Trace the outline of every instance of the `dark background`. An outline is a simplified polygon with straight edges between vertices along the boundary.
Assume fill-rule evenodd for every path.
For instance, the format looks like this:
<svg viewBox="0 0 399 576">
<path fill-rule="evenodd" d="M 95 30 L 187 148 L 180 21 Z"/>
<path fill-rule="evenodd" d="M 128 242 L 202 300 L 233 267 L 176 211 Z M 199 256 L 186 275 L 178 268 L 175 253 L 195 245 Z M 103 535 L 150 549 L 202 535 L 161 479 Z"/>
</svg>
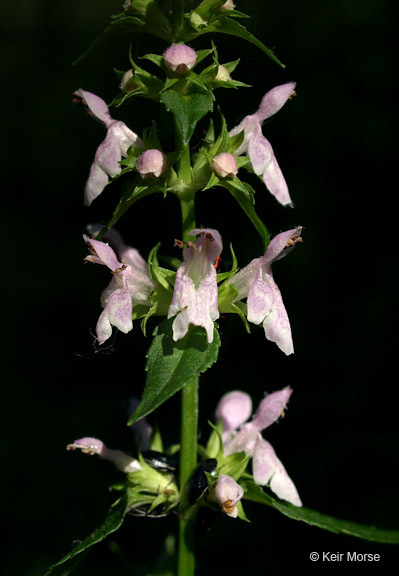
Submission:
<svg viewBox="0 0 399 576">
<path fill-rule="evenodd" d="M 387 0 L 329 0 L 238 2 L 236 6 L 253 15 L 247 27 L 269 46 L 288 67 L 280 69 L 255 48 L 237 39 L 215 37 L 221 61 L 242 60 L 233 77 L 253 85 L 252 89 L 216 93 L 231 129 L 245 115 L 255 111 L 263 94 L 276 84 L 296 79 L 298 96 L 264 127 L 289 184 L 295 210 L 284 209 L 258 184 L 257 206 L 272 234 L 303 224 L 304 244 L 273 268 L 292 324 L 296 354 L 287 358 L 274 345 L 265 341 L 261 327 L 248 336 L 238 319 L 230 318 L 223 329 L 220 362 L 201 379 L 200 426 L 205 441 L 217 399 L 228 390 L 238 388 L 250 392 L 256 405 L 265 393 L 290 385 L 295 389 L 285 418 L 266 433 L 290 473 L 306 506 L 349 520 L 399 529 L 396 467 L 399 461 L 397 417 L 397 193 L 395 2 Z M 102 268 L 82 265 L 86 250 L 81 238 L 87 223 L 108 217 L 118 190 L 111 187 L 88 209 L 82 206 L 83 188 L 96 147 L 104 136 L 104 127 L 88 120 L 81 109 L 71 104 L 71 92 L 81 87 L 110 101 L 118 89 L 112 67 L 127 69 L 127 40 L 115 41 L 79 66 L 70 65 L 109 23 L 108 16 L 120 11 L 121 0 L 39 1 L 11 3 L 1 14 L 2 136 L 3 343 L 2 460 L 3 464 L 4 574 L 41 576 L 48 566 L 97 526 L 114 497 L 107 489 L 116 476 L 110 464 L 65 451 L 66 444 L 82 436 L 98 436 L 111 447 L 129 449 L 131 439 L 125 424 L 124 402 L 130 395 L 140 396 L 144 381 L 144 354 L 151 341 L 142 337 L 138 322 L 130 335 L 117 335 L 107 354 L 95 349 L 92 335 L 99 312 L 99 296 L 109 279 Z M 234 574 L 285 574 L 290 569 L 327 568 L 308 559 L 311 551 L 381 553 L 381 561 L 369 570 L 383 570 L 398 557 L 398 548 L 325 532 L 288 519 L 271 510 L 246 505 L 251 525 L 219 516 L 198 541 L 199 576 L 224 571 Z M 122 552 L 115 556 L 106 543 L 96 547 L 78 568 L 76 575 L 135 574 L 123 564 L 124 554 L 136 560 L 155 556 L 165 535 L 175 528 L 176 518 L 153 522 L 129 518 L 113 539 Z M 178 206 L 174 198 L 144 200 L 120 223 L 125 239 L 145 255 L 159 241 L 171 254 L 173 239 L 180 236 Z M 241 266 L 261 253 L 260 241 L 227 193 L 216 188 L 198 198 L 198 224 L 220 229 L 226 247 L 232 241 Z M 138 99 L 113 113 L 139 134 L 157 114 L 150 102 Z M 178 442 L 178 398 L 173 398 L 157 414 L 166 441 Z M 143 36 L 133 43 L 139 54 L 163 50 L 166 45 Z M 192 47 L 209 47 L 211 38 L 206 36 Z M 357 567 L 341 564 L 339 570 Z"/>
</svg>

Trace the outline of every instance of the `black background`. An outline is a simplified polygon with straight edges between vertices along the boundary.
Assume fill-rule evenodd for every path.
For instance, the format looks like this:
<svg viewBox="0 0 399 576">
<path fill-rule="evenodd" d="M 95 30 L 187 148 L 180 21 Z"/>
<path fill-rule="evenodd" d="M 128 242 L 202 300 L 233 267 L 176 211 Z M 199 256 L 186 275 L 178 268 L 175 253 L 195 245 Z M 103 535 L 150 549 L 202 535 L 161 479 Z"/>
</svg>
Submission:
<svg viewBox="0 0 399 576">
<path fill-rule="evenodd" d="M 231 317 L 223 328 L 220 362 L 200 380 L 200 428 L 205 441 L 218 398 L 229 389 L 242 389 L 253 395 L 255 406 L 265 393 L 290 385 L 295 389 L 285 418 L 266 433 L 295 482 L 305 505 L 334 516 L 387 528 L 399 528 L 396 469 L 399 459 L 397 420 L 397 193 L 395 2 L 387 0 L 272 0 L 265 2 L 237 2 L 237 7 L 252 14 L 248 26 L 287 66 L 282 70 L 253 46 L 229 37 L 215 38 L 221 62 L 242 58 L 234 76 L 254 88 L 216 93 L 230 129 L 247 114 L 255 111 L 263 94 L 277 84 L 296 79 L 298 95 L 264 126 L 290 187 L 295 209 L 284 209 L 257 183 L 257 208 L 273 234 L 302 224 L 304 243 L 274 267 L 274 275 L 282 291 L 294 334 L 295 356 L 286 357 L 255 328 L 248 336 L 239 320 Z M 87 223 L 108 217 L 118 190 L 111 187 L 88 209 L 82 206 L 83 188 L 96 147 L 104 136 L 104 127 L 88 120 L 81 108 L 71 105 L 71 92 L 81 87 L 110 101 L 118 89 L 113 68 L 126 69 L 128 40 L 115 41 L 79 66 L 70 65 L 107 25 L 109 14 L 120 12 L 120 0 L 39 1 L 13 3 L 2 12 L 1 37 L 2 109 L 2 306 L 3 399 L 2 406 L 3 517 L 6 528 L 4 574 L 42 575 L 48 566 L 97 526 L 114 497 L 107 489 L 116 476 L 111 466 L 98 459 L 65 452 L 65 445 L 82 436 L 98 436 L 111 447 L 129 449 L 131 439 L 125 424 L 124 401 L 130 396 L 140 396 L 144 381 L 144 355 L 151 341 L 142 337 L 138 322 L 130 335 L 117 335 L 108 354 L 96 351 L 92 333 L 99 313 L 99 294 L 109 279 L 102 268 L 82 265 L 86 250 L 81 238 Z M 251 525 L 219 516 L 198 541 L 198 575 L 226 572 L 233 574 L 285 574 L 290 569 L 328 568 L 308 560 L 311 551 L 380 553 L 382 561 L 370 571 L 382 570 L 398 557 L 398 548 L 329 533 L 287 519 L 272 510 L 246 505 Z M 161 239 L 164 250 L 173 253 L 173 239 L 180 237 L 178 205 L 174 198 L 145 199 L 130 211 L 119 227 L 128 243 L 138 248 L 144 256 Z M 261 253 L 261 242 L 226 191 L 213 189 L 198 197 L 198 224 L 221 230 L 226 248 L 232 241 L 241 266 Z M 176 518 L 152 522 L 130 518 L 114 538 L 123 554 L 136 560 L 155 557 L 166 534 L 175 528 Z M 76 571 L 76 575 L 136 573 L 104 543 L 90 553 Z M 156 116 L 156 108 L 144 99 L 113 112 L 139 134 Z M 178 398 L 173 398 L 157 414 L 166 442 L 178 442 Z M 164 50 L 164 44 L 144 36 L 133 42 L 138 54 Z M 206 36 L 192 47 L 209 47 L 211 38 Z M 341 563 L 340 570 L 357 568 Z"/>
</svg>

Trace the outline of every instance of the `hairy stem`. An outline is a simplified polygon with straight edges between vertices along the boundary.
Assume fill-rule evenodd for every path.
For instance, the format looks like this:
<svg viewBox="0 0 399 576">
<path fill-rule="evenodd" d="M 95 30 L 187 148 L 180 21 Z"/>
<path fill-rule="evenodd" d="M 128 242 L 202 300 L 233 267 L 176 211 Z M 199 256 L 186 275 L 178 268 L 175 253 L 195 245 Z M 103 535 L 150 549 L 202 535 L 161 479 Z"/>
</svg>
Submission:
<svg viewBox="0 0 399 576">
<path fill-rule="evenodd" d="M 184 387 L 182 391 L 181 430 L 180 469 L 180 483 L 181 497 L 179 527 L 178 568 L 177 576 L 194 576 L 195 564 L 195 530 L 196 508 L 188 505 L 187 496 L 187 484 L 195 468 L 197 461 L 198 406 L 198 376 Z"/>
</svg>

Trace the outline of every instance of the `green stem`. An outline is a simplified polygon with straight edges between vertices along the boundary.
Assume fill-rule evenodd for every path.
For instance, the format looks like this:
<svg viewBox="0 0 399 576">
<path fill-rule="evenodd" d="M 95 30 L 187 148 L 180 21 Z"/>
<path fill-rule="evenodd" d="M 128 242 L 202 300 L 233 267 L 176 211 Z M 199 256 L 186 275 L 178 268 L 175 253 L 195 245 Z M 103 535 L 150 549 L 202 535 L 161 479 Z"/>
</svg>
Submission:
<svg viewBox="0 0 399 576">
<path fill-rule="evenodd" d="M 195 209 L 194 194 L 193 194 L 186 198 L 180 198 L 181 209 L 182 215 L 182 222 L 183 240 L 185 241 L 192 240 L 192 238 L 189 234 L 190 231 L 196 228 Z"/>
<path fill-rule="evenodd" d="M 196 508 L 189 505 L 187 499 L 187 484 L 197 464 L 198 407 L 198 376 L 184 387 L 182 391 L 181 432 L 180 465 L 180 483 L 181 497 L 179 527 L 178 568 L 177 576 L 194 576 L 195 566 L 195 530 Z"/>
</svg>

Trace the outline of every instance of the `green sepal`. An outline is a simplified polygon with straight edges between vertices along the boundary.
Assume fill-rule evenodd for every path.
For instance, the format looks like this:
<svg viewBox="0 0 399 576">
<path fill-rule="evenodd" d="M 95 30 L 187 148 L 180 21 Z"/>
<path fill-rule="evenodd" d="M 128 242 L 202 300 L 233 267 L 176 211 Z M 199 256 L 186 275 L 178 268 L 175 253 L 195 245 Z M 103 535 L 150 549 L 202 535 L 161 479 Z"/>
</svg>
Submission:
<svg viewBox="0 0 399 576">
<path fill-rule="evenodd" d="M 146 367 L 147 375 L 145 387 L 140 404 L 129 421 L 129 425 L 148 415 L 195 378 L 212 366 L 217 359 L 220 343 L 220 338 L 215 324 L 213 343 L 208 343 L 205 329 L 191 325 L 185 337 L 175 342 L 173 338 L 172 326 L 174 318 L 164 320 L 155 330 L 153 341 L 148 351 Z"/>
<path fill-rule="evenodd" d="M 217 175 L 213 172 L 212 172 L 209 179 L 207 183 L 202 189 L 202 191 L 204 191 L 210 189 L 219 185 L 220 180 Z"/>
<path fill-rule="evenodd" d="M 297 507 L 287 502 L 278 499 L 267 493 L 251 479 L 241 478 L 240 485 L 245 489 L 244 499 L 264 504 L 273 508 L 292 519 L 304 522 L 310 525 L 335 533 L 345 534 L 351 536 L 367 540 L 390 544 L 399 544 L 399 530 L 393 530 L 381 529 L 376 527 L 350 522 L 303 507 Z"/>
<path fill-rule="evenodd" d="M 83 552 L 88 551 L 91 547 L 105 539 L 108 535 L 116 531 L 122 525 L 124 518 L 130 507 L 131 503 L 129 500 L 128 493 L 124 492 L 119 499 L 114 502 L 109 509 L 105 518 L 101 525 L 82 541 L 78 544 L 57 562 L 51 566 L 45 576 L 52 576 L 69 574 L 71 568 L 72 560 Z"/>
<path fill-rule="evenodd" d="M 149 254 L 148 259 L 149 273 L 150 277 L 153 281 L 158 283 L 166 290 L 172 294 L 175 280 L 176 273 L 175 271 L 164 268 L 159 265 L 157 254 L 160 247 L 160 243 L 159 243 L 153 247 Z"/>
<path fill-rule="evenodd" d="M 246 455 L 245 451 L 244 451 L 231 454 L 220 459 L 219 464 L 218 473 L 223 474 L 230 476 L 235 480 L 239 480 L 244 473 L 251 458 L 251 457 Z"/>
<path fill-rule="evenodd" d="M 219 284 L 230 278 L 231 276 L 235 274 L 238 268 L 238 264 L 237 259 L 231 243 L 230 246 L 230 250 L 232 258 L 232 260 L 231 269 L 222 273 L 218 273 L 217 276 L 217 283 Z"/>
<path fill-rule="evenodd" d="M 229 281 L 228 277 L 218 288 L 218 308 L 221 314 L 232 313 L 236 314 L 239 316 L 243 323 L 247 332 L 250 333 L 250 328 L 246 317 L 247 311 L 246 305 L 242 302 L 235 302 L 238 295 L 237 289 Z M 229 278 L 232 275 L 229 272 Z"/>
<path fill-rule="evenodd" d="M 236 506 L 238 511 L 238 515 L 237 518 L 246 522 L 250 523 L 250 521 L 246 515 L 243 507 L 242 500 L 241 500 L 237 502 Z"/>
<path fill-rule="evenodd" d="M 242 131 L 235 135 L 230 138 L 229 147 L 227 151 L 230 153 L 232 153 L 240 147 L 244 140 L 245 134 L 243 129 Z M 237 160 L 237 162 L 239 158 L 242 158 L 240 156 Z"/>
<path fill-rule="evenodd" d="M 156 423 L 153 428 L 152 431 L 150 439 L 150 449 L 153 450 L 160 452 L 163 452 L 164 450 L 162 438 L 159 427 L 160 426 Z"/>
<path fill-rule="evenodd" d="M 115 96 L 113 100 L 109 103 L 109 107 L 113 106 L 118 107 L 127 102 L 137 95 L 145 98 L 149 98 L 156 101 L 159 101 L 159 94 L 163 87 L 163 81 L 155 75 L 150 73 L 134 64 L 132 66 L 134 70 L 134 74 L 132 82 L 138 86 L 127 92 L 121 92 Z M 115 70 L 120 81 L 123 73 Z"/>
<path fill-rule="evenodd" d="M 212 422 L 208 421 L 208 423 L 212 429 L 212 431 L 209 437 L 205 450 L 206 458 L 214 458 L 219 459 L 223 454 L 223 441 L 222 436 L 223 428 L 223 424 L 220 418 L 218 422 L 215 426 Z"/>
</svg>

